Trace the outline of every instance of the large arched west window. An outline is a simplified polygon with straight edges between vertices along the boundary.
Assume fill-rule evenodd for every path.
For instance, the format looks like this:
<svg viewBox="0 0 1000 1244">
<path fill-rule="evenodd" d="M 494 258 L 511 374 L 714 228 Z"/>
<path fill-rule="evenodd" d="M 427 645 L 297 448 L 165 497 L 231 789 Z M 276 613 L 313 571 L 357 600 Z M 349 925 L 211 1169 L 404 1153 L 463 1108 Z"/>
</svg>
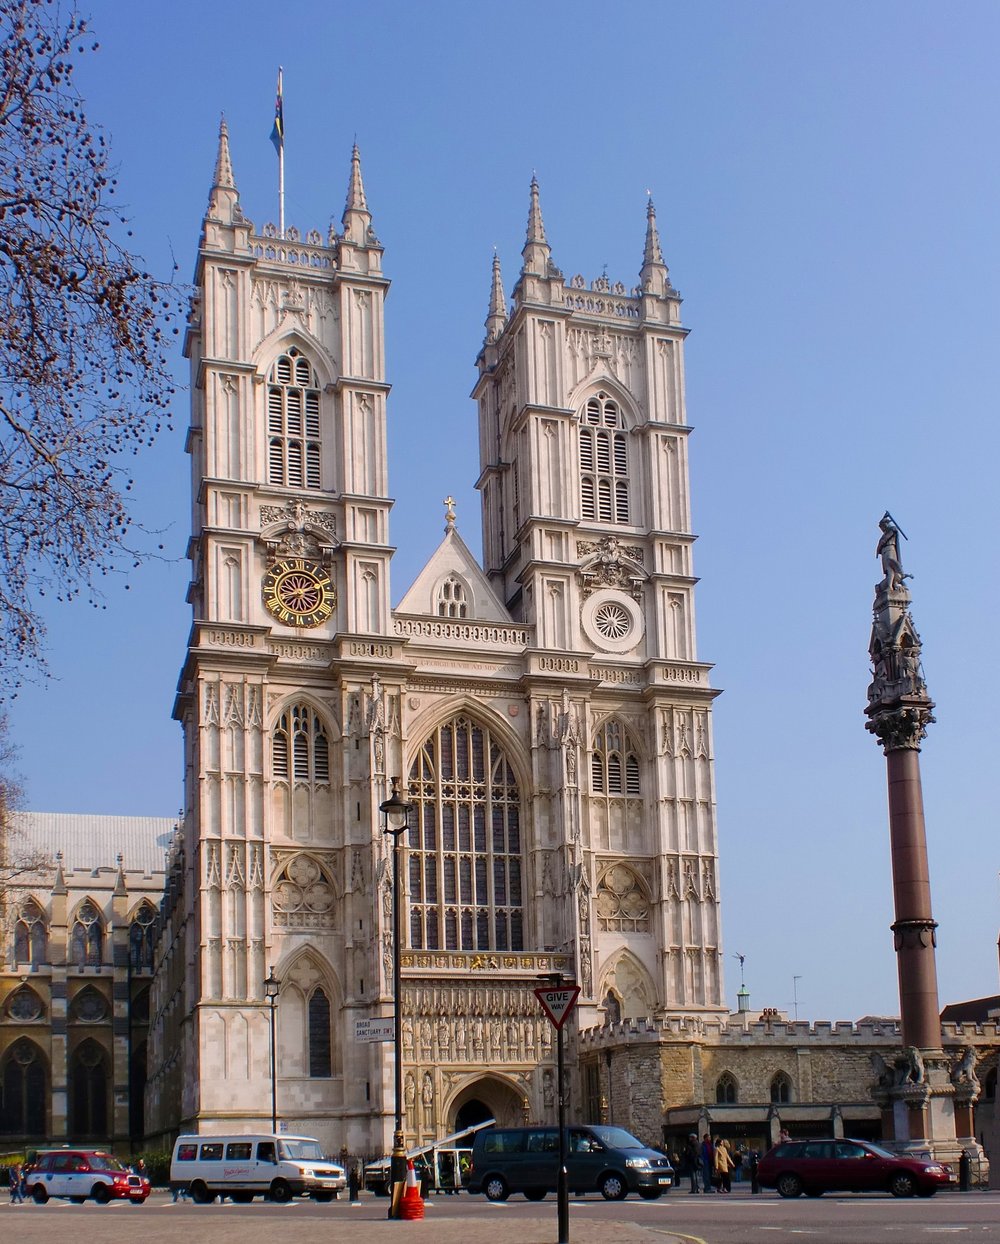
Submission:
<svg viewBox="0 0 1000 1244">
<path fill-rule="evenodd" d="M 409 773 L 409 796 L 415 806 L 410 818 L 407 842 L 410 947 L 423 949 L 512 950 L 523 949 L 522 851 L 519 789 L 510 762 L 488 729 L 461 715 L 439 726 L 421 747 Z"/>
<path fill-rule="evenodd" d="M 100 966 L 103 960 L 103 949 L 104 931 L 102 918 L 95 903 L 88 898 L 79 907 L 72 928 L 70 940 L 72 962 L 75 967 Z"/>
<path fill-rule="evenodd" d="M 589 399 L 581 415 L 579 431 L 579 448 L 582 518 L 606 523 L 627 524 L 632 522 L 629 488 L 629 468 L 628 437 L 619 403 L 602 392 Z"/>
<path fill-rule="evenodd" d="M 106 1053 L 95 1039 L 87 1039 L 74 1050 L 70 1063 L 70 1131 L 76 1137 L 106 1138 L 108 1134 L 108 1082 Z"/>
<path fill-rule="evenodd" d="M 320 392 L 312 364 L 295 347 L 276 359 L 268 377 L 267 394 L 268 461 L 268 482 L 291 487 L 321 489 Z"/>
<path fill-rule="evenodd" d="M 48 1074 L 41 1050 L 32 1040 L 22 1037 L 13 1044 L 7 1052 L 0 1070 L 0 1135 L 27 1138 L 43 1137 L 47 1134 L 46 1117 L 46 1106 L 48 1095 Z"/>
</svg>

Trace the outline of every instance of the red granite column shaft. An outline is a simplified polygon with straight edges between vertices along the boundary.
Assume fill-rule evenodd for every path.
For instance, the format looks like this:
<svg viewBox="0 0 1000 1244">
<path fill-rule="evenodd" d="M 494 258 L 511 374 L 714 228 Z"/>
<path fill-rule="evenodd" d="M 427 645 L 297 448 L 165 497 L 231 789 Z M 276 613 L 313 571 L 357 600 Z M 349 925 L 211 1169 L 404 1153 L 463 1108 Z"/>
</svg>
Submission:
<svg viewBox="0 0 1000 1244">
<path fill-rule="evenodd" d="M 918 750 L 910 746 L 886 752 L 891 852 L 895 915 L 894 931 L 896 944 L 903 1044 L 921 1049 L 940 1048 L 941 1036 L 935 957 L 935 945 Z"/>
</svg>

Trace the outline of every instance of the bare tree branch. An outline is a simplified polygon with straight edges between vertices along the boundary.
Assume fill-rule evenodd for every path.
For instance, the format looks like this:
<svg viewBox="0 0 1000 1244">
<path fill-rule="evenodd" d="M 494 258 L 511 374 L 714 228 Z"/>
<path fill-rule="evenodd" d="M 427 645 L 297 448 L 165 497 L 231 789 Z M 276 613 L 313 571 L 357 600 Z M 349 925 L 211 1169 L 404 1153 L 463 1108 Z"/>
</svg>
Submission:
<svg viewBox="0 0 1000 1244">
<path fill-rule="evenodd" d="M 101 578 L 126 571 L 151 554 L 134 549 L 126 461 L 169 426 L 171 340 L 180 323 L 182 290 L 154 278 L 115 237 L 127 235 L 127 221 L 112 206 L 116 185 L 105 135 L 88 120 L 73 81 L 74 61 L 98 46 L 90 43 L 87 22 L 75 12 L 66 17 L 51 0 L 0 0 L 0 666 L 6 687 L 15 687 L 26 672 L 45 671 L 42 597 L 100 599 Z"/>
</svg>

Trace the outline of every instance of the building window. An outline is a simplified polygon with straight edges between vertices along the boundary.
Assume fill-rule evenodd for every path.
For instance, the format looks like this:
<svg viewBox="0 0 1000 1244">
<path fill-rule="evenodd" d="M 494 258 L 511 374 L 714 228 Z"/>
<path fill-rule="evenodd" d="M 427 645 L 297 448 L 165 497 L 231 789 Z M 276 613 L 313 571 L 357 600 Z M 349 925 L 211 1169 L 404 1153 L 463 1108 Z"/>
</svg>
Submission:
<svg viewBox="0 0 1000 1244">
<path fill-rule="evenodd" d="M 48 1078 L 42 1053 L 34 1043 L 23 1036 L 13 1044 L 7 1053 L 0 1078 L 0 1135 L 16 1137 L 44 1137 L 47 1132 L 46 1124 L 48 1089 Z"/>
<path fill-rule="evenodd" d="M 737 1083 L 735 1078 L 730 1072 L 724 1072 L 719 1078 L 716 1085 L 716 1104 L 734 1104 L 738 1101 Z"/>
<path fill-rule="evenodd" d="M 614 796 L 640 797 L 641 793 L 639 760 L 628 733 L 619 721 L 610 720 L 597 733 L 591 758 L 592 780 L 593 793 Z"/>
<path fill-rule="evenodd" d="M 78 968 L 101 965 L 103 960 L 103 924 L 97 906 L 87 898 L 78 910 L 72 929 L 70 942 L 72 964 Z"/>
<path fill-rule="evenodd" d="M 331 1077 L 332 1072 L 331 1009 L 329 1000 L 322 987 L 317 987 L 309 997 L 308 1006 L 308 1048 L 309 1076 L 315 1078 Z"/>
<path fill-rule="evenodd" d="M 487 729 L 460 715 L 442 725 L 424 742 L 409 772 L 409 797 L 414 803 L 407 836 L 407 863 L 410 945 L 414 949 L 518 950 L 524 947 L 519 787 L 508 758 Z"/>
<path fill-rule="evenodd" d="M 606 523 L 627 524 L 631 522 L 629 491 L 628 435 L 618 403 L 602 392 L 588 401 L 581 417 L 579 432 L 579 447 L 582 517 Z"/>
<path fill-rule="evenodd" d="M 791 1080 L 784 1072 L 778 1072 L 772 1079 L 770 1085 L 770 1102 L 777 1104 L 785 1104 L 791 1102 Z"/>
<path fill-rule="evenodd" d="M 314 371 L 309 361 L 294 348 L 276 360 L 268 377 L 267 394 L 268 460 L 268 483 L 315 490 L 321 488 L 320 393 Z"/>
<path fill-rule="evenodd" d="M 14 930 L 14 953 L 15 963 L 39 966 L 47 963 L 48 950 L 47 939 L 47 928 L 43 911 L 39 904 L 29 897 L 22 906 Z"/>
<path fill-rule="evenodd" d="M 6 1005 L 6 1017 L 14 1023 L 29 1023 L 38 1021 L 44 1018 L 44 1007 L 41 999 L 35 991 L 26 985 L 22 985 L 9 996 Z"/>
<path fill-rule="evenodd" d="M 620 864 L 610 869 L 602 878 L 597 889 L 597 910 L 600 927 L 604 931 L 635 932 L 649 932 L 650 916 L 649 902 L 642 884 L 634 872 L 627 866 Z"/>
<path fill-rule="evenodd" d="M 466 618 L 468 611 L 467 591 L 464 583 L 457 576 L 451 575 L 440 586 L 437 596 L 437 612 L 438 616 L 450 618 Z"/>
<path fill-rule="evenodd" d="M 92 1137 L 105 1138 L 108 1133 L 108 1083 L 105 1053 L 97 1042 L 88 1038 L 76 1049 L 71 1060 L 70 1073 L 71 1134 L 78 1137 Z"/>
<path fill-rule="evenodd" d="M 295 782 L 329 783 L 329 745 L 323 725 L 315 711 L 304 705 L 296 705 L 282 714 L 272 736 L 272 774 L 274 778 L 294 778 Z"/>
<path fill-rule="evenodd" d="M 135 914 L 130 929 L 130 958 L 132 972 L 136 974 L 152 974 L 154 970 L 154 953 L 156 912 L 150 904 L 144 902 Z"/>
</svg>

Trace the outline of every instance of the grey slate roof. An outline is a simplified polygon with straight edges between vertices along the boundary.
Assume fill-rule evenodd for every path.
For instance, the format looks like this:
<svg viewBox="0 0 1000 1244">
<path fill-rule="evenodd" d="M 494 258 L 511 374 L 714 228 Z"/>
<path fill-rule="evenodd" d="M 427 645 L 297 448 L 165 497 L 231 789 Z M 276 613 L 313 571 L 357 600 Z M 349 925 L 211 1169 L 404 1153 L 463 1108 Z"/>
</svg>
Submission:
<svg viewBox="0 0 1000 1244">
<path fill-rule="evenodd" d="M 24 835 L 23 847 L 42 851 L 53 856 L 62 851 L 64 870 L 94 870 L 100 868 L 116 868 L 117 855 L 122 853 L 125 872 L 163 873 L 165 853 L 177 826 L 176 818 L 140 817 L 68 813 L 18 812 L 15 818 Z"/>
</svg>

